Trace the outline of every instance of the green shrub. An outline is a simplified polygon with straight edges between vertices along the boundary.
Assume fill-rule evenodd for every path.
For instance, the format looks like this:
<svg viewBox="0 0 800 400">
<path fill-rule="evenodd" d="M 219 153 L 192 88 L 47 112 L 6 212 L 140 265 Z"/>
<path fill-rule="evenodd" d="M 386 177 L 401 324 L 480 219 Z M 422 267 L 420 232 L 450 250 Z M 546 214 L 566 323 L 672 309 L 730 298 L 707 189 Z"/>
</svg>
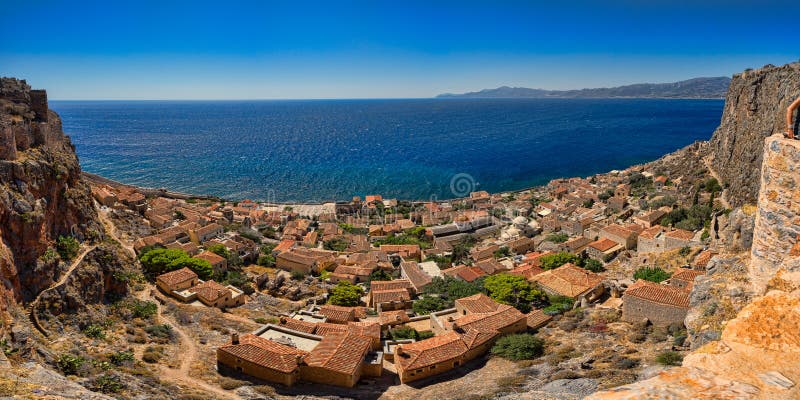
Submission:
<svg viewBox="0 0 800 400">
<path fill-rule="evenodd" d="M 328 304 L 343 306 L 358 306 L 365 291 L 360 286 L 354 285 L 347 281 L 339 281 L 335 287 L 330 290 L 330 295 L 328 299 Z"/>
<path fill-rule="evenodd" d="M 336 237 L 328 240 L 323 243 L 323 248 L 327 250 L 336 251 L 341 252 L 345 250 L 349 247 L 349 242 L 342 237 Z"/>
<path fill-rule="evenodd" d="M 57 240 L 56 247 L 58 253 L 63 260 L 70 260 L 76 256 L 77 256 L 80 245 L 76 239 L 70 236 L 59 236 Z"/>
<path fill-rule="evenodd" d="M 153 302 L 149 301 L 144 301 L 136 299 L 131 303 L 129 307 L 133 313 L 133 317 L 138 318 L 149 318 L 153 316 L 157 313 L 157 304 Z"/>
<path fill-rule="evenodd" d="M 144 329 L 150 336 L 163 339 L 171 339 L 173 336 L 173 331 L 171 325 L 167 324 L 159 324 L 157 325 L 153 325 L 149 326 Z"/>
<path fill-rule="evenodd" d="M 532 301 L 541 300 L 545 298 L 544 294 L 533 287 L 527 279 L 521 276 L 503 273 L 486 277 L 484 281 L 484 287 L 491 298 L 501 303 L 513 306 L 523 312 L 530 311 Z"/>
<path fill-rule="evenodd" d="M 83 329 L 83 333 L 88 337 L 98 339 L 104 339 L 106 336 L 103 327 L 96 324 L 92 324 Z"/>
<path fill-rule="evenodd" d="M 230 252 L 226 246 L 222 244 L 218 243 L 211 245 L 205 249 L 210 252 L 214 253 L 226 259 L 230 257 Z"/>
<path fill-rule="evenodd" d="M 142 356 L 142 360 L 148 363 L 158 363 L 164 355 L 162 346 L 148 346 L 144 351 Z"/>
<path fill-rule="evenodd" d="M 59 256 L 58 252 L 53 248 L 52 247 L 48 247 L 44 253 L 40 256 L 40 259 L 46 263 L 48 263 L 58 258 Z"/>
<path fill-rule="evenodd" d="M 683 357 L 680 353 L 672 351 L 668 351 L 660 353 L 656 357 L 656 362 L 662 365 L 667 366 L 677 366 L 682 364 Z"/>
<path fill-rule="evenodd" d="M 262 253 L 261 256 L 260 254 L 256 263 L 261 266 L 267 267 L 271 267 L 275 265 L 275 257 L 270 253 Z"/>
<path fill-rule="evenodd" d="M 514 334 L 505 336 L 499 339 L 491 349 L 491 353 L 511 360 L 523 360 L 532 359 L 541 356 L 544 351 L 544 341 L 530 334 Z"/>
<path fill-rule="evenodd" d="M 426 315 L 435 312 L 443 310 L 451 306 L 451 303 L 439 297 L 424 295 L 423 297 L 417 300 L 413 304 L 413 311 L 418 315 Z"/>
<path fill-rule="evenodd" d="M 56 361 L 58 368 L 66 375 L 76 375 L 81 366 L 85 363 L 85 359 L 79 356 L 75 356 L 70 354 L 61 354 Z"/>
<path fill-rule="evenodd" d="M 566 242 L 569 238 L 569 235 L 564 233 L 555 233 L 548 235 L 545 240 L 548 241 L 555 243 L 562 243 Z"/>
<path fill-rule="evenodd" d="M 120 391 L 125 387 L 120 378 L 115 375 L 103 374 L 95 379 L 92 385 L 92 391 L 98 391 L 104 393 L 116 393 Z"/>
<path fill-rule="evenodd" d="M 147 273 L 151 275 L 157 275 L 186 267 L 190 269 L 197 274 L 200 279 L 208 280 L 213 274 L 213 269 L 211 265 L 207 260 L 190 257 L 186 252 L 181 249 L 171 249 L 157 248 L 148 251 L 144 251 L 140 254 L 139 259 Z"/>
<path fill-rule="evenodd" d="M 593 272 L 601 272 L 605 271 L 605 269 L 602 262 L 599 261 L 595 259 L 586 259 L 582 264 L 583 268 Z"/>
<path fill-rule="evenodd" d="M 291 279 L 297 281 L 303 280 L 304 279 L 306 275 L 303 272 L 299 271 L 294 271 L 292 272 L 291 273 Z"/>
<path fill-rule="evenodd" d="M 134 362 L 134 356 L 133 352 L 129 351 L 120 351 L 115 353 L 114 353 L 109 356 L 111 363 L 118 366 L 126 363 L 127 362 Z"/>
<path fill-rule="evenodd" d="M 658 267 L 642 267 L 637 270 L 634 274 L 634 279 L 641 279 L 657 283 L 661 282 L 669 278 L 670 274 Z"/>
<path fill-rule="evenodd" d="M 580 261 L 579 257 L 573 254 L 565 252 L 561 252 L 559 253 L 546 255 L 541 257 L 540 259 L 543 269 L 548 270 L 557 268 L 567 263 L 571 263 L 578 264 Z"/>
</svg>

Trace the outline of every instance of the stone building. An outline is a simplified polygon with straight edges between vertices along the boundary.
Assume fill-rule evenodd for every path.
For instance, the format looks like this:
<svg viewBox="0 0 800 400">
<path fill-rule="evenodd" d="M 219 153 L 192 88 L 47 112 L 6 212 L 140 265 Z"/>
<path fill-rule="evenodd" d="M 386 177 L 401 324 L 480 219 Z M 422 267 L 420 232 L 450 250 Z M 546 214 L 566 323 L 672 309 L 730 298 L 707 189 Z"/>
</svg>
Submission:
<svg viewBox="0 0 800 400">
<path fill-rule="evenodd" d="M 165 293 L 170 294 L 174 291 L 179 291 L 190 288 L 197 285 L 199 280 L 197 274 L 188 268 L 185 267 L 178 270 L 173 271 L 157 276 L 156 281 L 156 285 Z"/>
<path fill-rule="evenodd" d="M 623 320 L 634 323 L 646 320 L 657 326 L 667 326 L 673 324 L 683 325 L 689 308 L 689 291 L 668 285 L 655 283 L 643 280 L 639 280 L 625 290 L 623 297 Z"/>
<path fill-rule="evenodd" d="M 552 295 L 559 295 L 569 297 L 577 300 L 583 298 L 589 301 L 594 301 L 604 293 L 605 289 L 602 283 L 603 277 L 595 273 L 579 267 L 571 263 L 567 263 L 558 268 L 551 270 L 532 276 L 530 280 L 537 283 L 542 290 Z"/>
</svg>

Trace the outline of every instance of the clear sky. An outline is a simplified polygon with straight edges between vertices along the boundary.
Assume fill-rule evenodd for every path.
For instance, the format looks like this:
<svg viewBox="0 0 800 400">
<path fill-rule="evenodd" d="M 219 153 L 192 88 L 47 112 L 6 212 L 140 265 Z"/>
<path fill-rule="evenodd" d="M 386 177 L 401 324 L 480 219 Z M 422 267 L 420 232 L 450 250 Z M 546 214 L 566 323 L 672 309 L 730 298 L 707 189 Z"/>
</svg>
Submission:
<svg viewBox="0 0 800 400">
<path fill-rule="evenodd" d="M 614 86 L 640 82 L 667 82 L 702 76 L 729 76 L 744 69 L 796 61 L 800 55 L 800 1 L 680 0 L 574 1 L 377 1 L 126 1 L 78 1 L 0 0 L 0 75 L 26 78 L 34 87 L 47 89 L 51 99 L 217 99 L 427 97 L 444 92 L 463 92 L 506 85 L 553 89 Z"/>
</svg>

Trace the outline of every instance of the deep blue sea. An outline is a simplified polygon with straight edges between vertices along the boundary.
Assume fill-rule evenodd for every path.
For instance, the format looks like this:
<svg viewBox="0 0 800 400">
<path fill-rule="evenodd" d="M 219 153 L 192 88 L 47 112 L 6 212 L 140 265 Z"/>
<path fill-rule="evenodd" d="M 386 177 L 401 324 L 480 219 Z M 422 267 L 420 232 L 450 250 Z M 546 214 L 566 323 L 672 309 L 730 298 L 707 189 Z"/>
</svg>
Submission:
<svg viewBox="0 0 800 400">
<path fill-rule="evenodd" d="M 348 200 L 353 196 L 377 193 L 403 199 L 453 198 L 471 189 L 495 192 L 532 187 L 557 177 L 585 176 L 646 162 L 698 140 L 707 140 L 720 121 L 724 101 L 720 100 L 590 99 L 410 99 L 404 100 L 202 101 L 51 101 L 51 107 L 61 115 L 65 132 L 71 136 L 84 170 L 130 184 L 238 199 L 248 198 L 271 201 L 313 201 Z"/>
</svg>

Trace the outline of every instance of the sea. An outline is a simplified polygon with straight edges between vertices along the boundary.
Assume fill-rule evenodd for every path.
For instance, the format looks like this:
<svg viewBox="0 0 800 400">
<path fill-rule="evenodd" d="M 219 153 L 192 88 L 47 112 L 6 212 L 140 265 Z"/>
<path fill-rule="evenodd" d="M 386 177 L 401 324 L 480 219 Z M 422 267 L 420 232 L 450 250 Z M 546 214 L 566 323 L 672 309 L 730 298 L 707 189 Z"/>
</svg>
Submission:
<svg viewBox="0 0 800 400">
<path fill-rule="evenodd" d="M 71 137 L 84 170 L 124 183 L 187 193 L 213 195 L 235 200 L 248 199 L 275 202 L 309 202 L 348 201 L 354 196 L 373 194 L 408 200 L 442 200 L 468 195 L 470 191 L 485 190 L 491 193 L 526 189 L 559 177 L 588 176 L 647 162 L 699 140 L 708 140 L 721 119 L 723 100 L 633 99 L 379 99 L 369 100 L 164 101 L 51 101 L 49 106 L 62 116 L 64 131 Z"/>
</svg>

